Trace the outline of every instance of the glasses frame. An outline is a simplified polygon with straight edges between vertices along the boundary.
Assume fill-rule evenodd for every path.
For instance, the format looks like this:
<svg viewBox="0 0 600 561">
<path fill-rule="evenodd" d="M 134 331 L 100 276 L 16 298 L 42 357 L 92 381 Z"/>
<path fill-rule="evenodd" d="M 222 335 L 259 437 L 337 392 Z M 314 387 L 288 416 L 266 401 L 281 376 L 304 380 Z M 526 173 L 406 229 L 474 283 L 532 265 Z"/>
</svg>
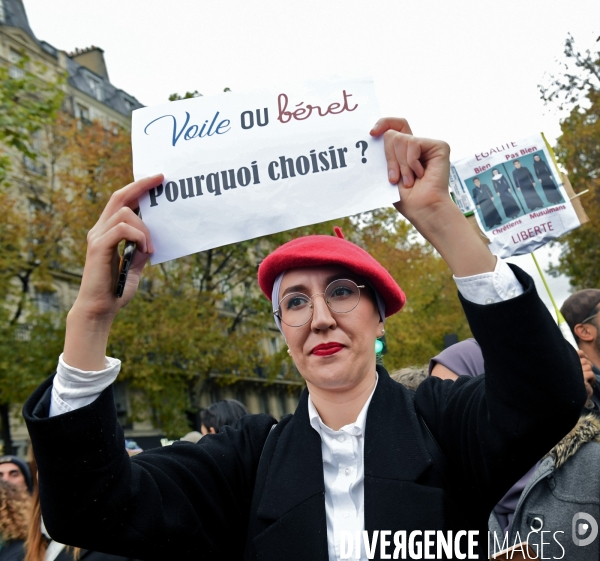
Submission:
<svg viewBox="0 0 600 561">
<path fill-rule="evenodd" d="M 300 292 L 293 292 L 285 296 L 279 301 L 277 310 L 273 312 L 273 315 L 278 318 L 281 322 L 290 327 L 301 327 L 307 324 L 312 320 L 314 311 L 313 298 L 320 295 L 324 297 L 324 300 L 327 306 L 333 313 L 340 314 L 345 314 L 354 310 L 360 302 L 361 298 L 361 289 L 365 289 L 367 285 L 359 285 L 350 279 L 341 278 L 334 280 L 327 285 L 324 292 L 314 294 L 310 296 Z M 358 291 L 358 298 L 356 304 L 351 309 L 344 312 L 339 312 L 332 308 L 325 295 L 331 285 L 341 281 L 346 281 L 351 283 L 357 287 Z M 291 325 L 287 323 L 282 319 L 281 308 L 281 303 L 292 295 L 301 295 L 310 300 L 310 309 L 311 311 L 310 316 L 307 321 L 299 325 Z"/>
<path fill-rule="evenodd" d="M 586 318 L 579 323 L 583 324 L 586 323 L 595 317 L 599 314 L 600 314 L 600 311 L 595 310 L 595 313 L 592 315 Z"/>
</svg>

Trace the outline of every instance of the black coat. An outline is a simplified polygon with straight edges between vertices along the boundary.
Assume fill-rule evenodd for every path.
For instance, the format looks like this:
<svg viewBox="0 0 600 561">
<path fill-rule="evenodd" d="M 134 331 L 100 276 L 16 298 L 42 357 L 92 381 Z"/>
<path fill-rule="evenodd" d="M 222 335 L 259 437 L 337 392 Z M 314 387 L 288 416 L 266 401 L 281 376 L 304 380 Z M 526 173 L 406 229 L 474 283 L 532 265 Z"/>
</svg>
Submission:
<svg viewBox="0 0 600 561">
<path fill-rule="evenodd" d="M 38 463 L 42 506 L 46 528 L 59 541 L 142 559 L 185 559 L 323 561 L 328 559 L 321 439 L 309 424 L 306 391 L 294 415 L 285 417 L 266 439 L 275 420 L 266 415 L 251 415 L 196 444 L 183 442 L 130 457 L 125 452 L 123 434 L 117 422 L 111 387 L 89 406 L 48 419 L 51 379 L 35 391 L 23 409 Z M 486 376 L 452 382 L 429 377 L 415 393 L 392 381 L 383 368 L 378 368 L 379 380 L 367 414 L 364 449 L 365 530 L 480 530 L 479 542 L 485 552 L 488 514 L 507 489 L 575 425 L 586 397 L 579 359 L 538 297 L 532 279 L 516 267 L 512 267 L 527 291 L 517 298 L 485 306 L 462 301 L 473 332 L 481 346 L 486 366 Z M 415 411 L 419 410 L 445 453 L 449 465 L 444 482 L 429 456 Z"/>
<path fill-rule="evenodd" d="M 120 556 L 116 556 L 99 552 L 82 549 L 79 554 L 77 561 L 136 561 L 132 559 Z M 55 561 L 75 561 L 73 550 L 65 547 L 58 555 L 55 559 Z"/>
</svg>

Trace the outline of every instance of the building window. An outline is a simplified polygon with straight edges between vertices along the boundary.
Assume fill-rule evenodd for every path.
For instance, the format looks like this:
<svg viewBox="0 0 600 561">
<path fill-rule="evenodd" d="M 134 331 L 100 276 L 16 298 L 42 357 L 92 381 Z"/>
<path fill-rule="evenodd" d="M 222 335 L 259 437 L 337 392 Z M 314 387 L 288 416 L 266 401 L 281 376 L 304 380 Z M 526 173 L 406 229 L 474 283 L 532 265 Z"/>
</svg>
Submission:
<svg viewBox="0 0 600 561">
<path fill-rule="evenodd" d="M 35 302 L 38 308 L 41 313 L 54 312 L 60 311 L 60 308 L 58 295 L 56 292 L 44 291 L 36 292 L 35 298 Z"/>
<path fill-rule="evenodd" d="M 125 382 L 116 382 L 113 386 L 113 392 L 115 404 L 116 409 L 119 420 L 126 420 L 128 413 L 128 407 L 127 390 Z"/>
<path fill-rule="evenodd" d="M 9 60 L 10 64 L 9 71 L 9 76 L 14 79 L 22 78 L 25 74 L 24 70 L 18 66 L 22 58 L 21 53 L 11 48 L 9 51 Z"/>
<path fill-rule="evenodd" d="M 92 96 L 96 98 L 97 100 L 102 101 L 103 99 L 102 81 L 98 78 L 94 77 L 90 75 L 86 75 L 86 80 L 90 89 L 92 93 Z"/>
<path fill-rule="evenodd" d="M 282 392 L 279 395 L 280 417 L 280 418 L 284 417 L 287 413 L 287 401 L 286 394 Z"/>
<path fill-rule="evenodd" d="M 264 391 L 259 394 L 259 398 L 260 406 L 261 413 L 269 414 L 269 403 L 268 394 Z"/>
<path fill-rule="evenodd" d="M 75 114 L 76 118 L 83 122 L 87 124 L 91 123 L 90 112 L 89 108 L 81 104 L 77 103 L 75 105 Z"/>
</svg>

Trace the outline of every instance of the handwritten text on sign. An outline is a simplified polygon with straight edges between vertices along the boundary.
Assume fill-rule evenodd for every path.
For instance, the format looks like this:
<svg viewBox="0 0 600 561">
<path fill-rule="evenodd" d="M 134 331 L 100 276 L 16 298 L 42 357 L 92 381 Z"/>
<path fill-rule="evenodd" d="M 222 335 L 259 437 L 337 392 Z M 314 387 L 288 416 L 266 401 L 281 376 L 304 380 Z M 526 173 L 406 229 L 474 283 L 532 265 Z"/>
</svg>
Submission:
<svg viewBox="0 0 600 561">
<path fill-rule="evenodd" d="M 382 140 L 370 138 L 369 131 L 380 116 L 372 80 L 305 84 L 290 91 L 283 89 L 273 93 L 231 94 L 182 100 L 138 110 L 133 113 L 132 132 L 135 179 L 161 172 L 166 176 L 163 184 L 151 190 L 140 203 L 143 218 L 151 232 L 155 248 L 152 262 L 157 263 L 211 248 L 386 206 L 398 200 L 398 190 L 388 182 Z"/>
</svg>

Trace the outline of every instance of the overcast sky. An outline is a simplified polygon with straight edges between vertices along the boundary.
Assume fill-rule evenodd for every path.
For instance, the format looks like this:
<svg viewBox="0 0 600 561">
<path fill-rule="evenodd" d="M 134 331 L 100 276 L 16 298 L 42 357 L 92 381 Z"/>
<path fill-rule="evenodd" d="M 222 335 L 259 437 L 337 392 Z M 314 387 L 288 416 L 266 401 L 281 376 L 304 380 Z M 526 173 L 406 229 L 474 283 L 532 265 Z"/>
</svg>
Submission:
<svg viewBox="0 0 600 561">
<path fill-rule="evenodd" d="M 405 115 L 416 134 L 447 140 L 452 147 L 452 159 L 542 131 L 553 141 L 560 133 L 557 113 L 540 102 L 538 87 L 549 73 L 557 71 L 567 33 L 571 32 L 582 47 L 600 47 L 595 41 L 600 34 L 600 1 L 506 0 L 501 2 L 453 0 L 386 1 L 370 0 L 237 1 L 217 0 L 103 0 L 95 2 L 76 0 L 24 0 L 32 29 L 38 37 L 65 51 L 95 45 L 104 49 L 111 82 L 148 105 L 166 101 L 170 93 L 197 90 L 206 95 L 220 93 L 226 86 L 239 93 L 306 78 L 371 74 L 376 79 L 382 115 Z M 551 281 L 560 303 L 570 293 L 566 278 Z M 544 263 L 548 263 L 548 251 L 538 250 Z M 529 266 L 531 256 L 518 261 Z"/>
</svg>

